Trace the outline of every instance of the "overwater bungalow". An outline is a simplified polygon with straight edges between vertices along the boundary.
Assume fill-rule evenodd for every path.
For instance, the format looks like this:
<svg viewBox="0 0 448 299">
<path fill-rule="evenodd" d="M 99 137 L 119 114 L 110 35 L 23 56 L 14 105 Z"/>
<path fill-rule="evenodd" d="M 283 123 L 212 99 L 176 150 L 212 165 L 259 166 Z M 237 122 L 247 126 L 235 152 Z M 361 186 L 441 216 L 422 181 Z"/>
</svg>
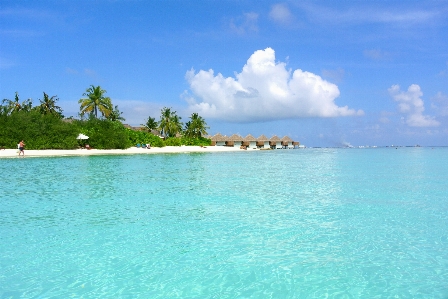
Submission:
<svg viewBox="0 0 448 299">
<path fill-rule="evenodd" d="M 249 134 L 244 138 L 242 145 L 246 147 L 247 148 L 251 148 L 256 149 L 257 147 L 257 140 L 253 135 Z"/>
<path fill-rule="evenodd" d="M 271 149 L 283 149 L 281 140 L 278 136 L 274 135 L 269 140 L 269 145 Z"/>
<path fill-rule="evenodd" d="M 287 136 L 283 136 L 285 137 L 281 138 L 282 147 L 285 149 L 290 149 L 294 148 L 293 144 L 293 140 L 289 137 Z"/>
<path fill-rule="evenodd" d="M 269 144 L 269 140 L 265 135 L 261 135 L 257 138 L 256 143 L 257 148 L 265 148 L 269 149 L 270 148 Z"/>
<path fill-rule="evenodd" d="M 228 146 L 241 147 L 244 139 L 243 137 L 237 134 L 234 134 L 227 138 L 226 139 L 226 143 L 225 141 L 226 146 Z"/>
<path fill-rule="evenodd" d="M 211 146 L 219 146 L 240 147 L 246 149 L 286 149 L 299 148 L 300 143 L 293 141 L 290 137 L 286 136 L 280 139 L 278 136 L 274 135 L 269 139 L 263 134 L 256 138 L 252 135 L 248 134 L 245 138 L 238 134 L 234 134 L 229 137 L 218 133 L 213 136 L 207 136 L 211 141 Z"/>
</svg>

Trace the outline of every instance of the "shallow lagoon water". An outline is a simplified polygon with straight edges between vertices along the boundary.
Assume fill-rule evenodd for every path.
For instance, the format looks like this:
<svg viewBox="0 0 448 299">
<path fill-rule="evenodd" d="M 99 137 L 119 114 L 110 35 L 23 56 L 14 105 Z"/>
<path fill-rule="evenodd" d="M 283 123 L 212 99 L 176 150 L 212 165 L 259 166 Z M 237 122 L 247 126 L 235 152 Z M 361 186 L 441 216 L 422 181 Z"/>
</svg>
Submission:
<svg viewBox="0 0 448 299">
<path fill-rule="evenodd" d="M 448 148 L 376 148 L 372 149 L 320 149 L 257 151 L 222 153 L 141 155 L 0 159 L 2 178 L 0 184 L 0 298 L 444 298 L 448 296 Z"/>
</svg>

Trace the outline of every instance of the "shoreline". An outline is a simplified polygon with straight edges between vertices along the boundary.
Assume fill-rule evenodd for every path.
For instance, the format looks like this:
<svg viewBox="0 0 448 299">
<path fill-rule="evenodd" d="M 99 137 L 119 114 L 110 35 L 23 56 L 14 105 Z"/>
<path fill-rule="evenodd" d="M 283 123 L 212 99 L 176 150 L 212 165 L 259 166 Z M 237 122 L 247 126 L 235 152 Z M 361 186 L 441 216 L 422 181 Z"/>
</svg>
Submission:
<svg viewBox="0 0 448 299">
<path fill-rule="evenodd" d="M 24 150 L 25 157 L 52 157 L 75 156 L 111 155 L 143 154 L 177 153 L 200 153 L 223 152 L 227 152 L 246 151 L 237 147 L 215 146 L 199 147 L 201 146 L 168 146 L 164 147 L 153 147 L 149 149 L 132 147 L 127 149 L 110 149 L 106 150 L 94 149 L 86 150 L 88 149 L 58 150 Z M 2 149 L 0 152 L 0 158 L 23 158 L 23 156 L 18 156 L 18 149 Z M 247 149 L 247 151 L 251 151 L 257 150 L 259 149 Z"/>
</svg>

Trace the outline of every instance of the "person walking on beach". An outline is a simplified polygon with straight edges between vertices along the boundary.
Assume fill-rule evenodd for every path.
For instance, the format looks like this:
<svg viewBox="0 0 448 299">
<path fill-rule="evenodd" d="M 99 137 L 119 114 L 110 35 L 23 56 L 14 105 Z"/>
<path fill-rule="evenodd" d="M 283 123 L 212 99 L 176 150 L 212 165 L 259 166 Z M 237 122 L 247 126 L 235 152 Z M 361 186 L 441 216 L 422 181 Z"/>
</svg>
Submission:
<svg viewBox="0 0 448 299">
<path fill-rule="evenodd" d="M 23 140 L 22 139 L 19 143 L 19 157 L 22 152 L 22 156 L 24 156 L 24 147 L 25 145 Z"/>
</svg>

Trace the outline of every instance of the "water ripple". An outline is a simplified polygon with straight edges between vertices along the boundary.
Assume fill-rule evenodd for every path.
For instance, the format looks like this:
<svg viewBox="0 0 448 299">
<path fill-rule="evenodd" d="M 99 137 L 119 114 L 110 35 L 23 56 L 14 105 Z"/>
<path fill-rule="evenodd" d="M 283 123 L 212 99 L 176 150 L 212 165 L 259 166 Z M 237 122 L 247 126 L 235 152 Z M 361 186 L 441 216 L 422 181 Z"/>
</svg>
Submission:
<svg viewBox="0 0 448 299">
<path fill-rule="evenodd" d="M 340 298 L 446 298 L 448 294 L 448 218 L 446 149 L 363 150 L 318 149 L 314 150 L 203 154 L 5 159 L 0 161 L 0 170 L 5 178 L 0 184 L 0 234 L 2 238 L 0 245 L 0 298 L 7 298 Z"/>
</svg>

